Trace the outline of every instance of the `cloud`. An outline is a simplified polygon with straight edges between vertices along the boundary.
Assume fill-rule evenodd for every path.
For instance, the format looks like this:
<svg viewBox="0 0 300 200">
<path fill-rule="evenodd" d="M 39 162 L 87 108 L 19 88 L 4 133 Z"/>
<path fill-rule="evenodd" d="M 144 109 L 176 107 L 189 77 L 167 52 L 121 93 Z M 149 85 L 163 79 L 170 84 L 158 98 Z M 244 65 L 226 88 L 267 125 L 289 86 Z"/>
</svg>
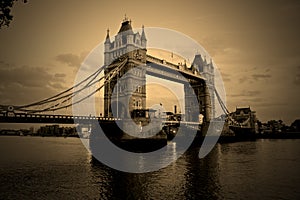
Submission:
<svg viewBox="0 0 300 200">
<path fill-rule="evenodd" d="M 66 74 L 62 73 L 56 73 L 54 76 L 57 78 L 65 78 L 66 76 Z"/>
<path fill-rule="evenodd" d="M 80 66 L 87 54 L 87 52 L 83 52 L 79 55 L 78 55 L 70 53 L 60 54 L 55 57 L 56 61 L 59 61 L 61 63 L 66 64 L 71 67 L 75 67 L 79 68 Z"/>
<path fill-rule="evenodd" d="M 272 76 L 269 74 L 254 74 L 253 73 L 252 78 L 254 78 L 254 80 L 258 80 L 271 78 Z"/>
<path fill-rule="evenodd" d="M 245 90 L 241 92 L 242 93 L 229 95 L 231 97 L 255 97 L 260 94 L 261 94 L 261 92 L 257 90 L 249 90 L 245 91 Z"/>
<path fill-rule="evenodd" d="M 298 65 L 295 70 L 295 76 L 293 80 L 293 83 L 296 85 L 300 85 L 300 65 Z"/>
<path fill-rule="evenodd" d="M 39 87 L 43 86 L 49 81 L 53 78 L 45 69 L 40 67 L 36 67 L 22 66 L 23 67 L 3 68 L 1 66 L 0 73 L 0 84 L 3 85 L 11 84 L 11 83 L 23 85 L 21 86 L 25 87 Z"/>
<path fill-rule="evenodd" d="M 259 107 L 280 107 L 278 106 L 282 107 L 280 106 L 286 106 L 290 104 L 286 103 L 271 103 L 265 102 L 261 102 L 259 103 L 258 103 L 254 106 Z"/>
<path fill-rule="evenodd" d="M 10 64 L 5 62 L 5 61 L 0 60 L 0 65 L 2 69 L 5 68 L 5 69 L 11 67 L 11 65 Z"/>
<path fill-rule="evenodd" d="M 244 76 L 240 78 L 239 77 L 239 82 L 240 84 L 245 82 L 249 79 L 245 76 Z"/>
<path fill-rule="evenodd" d="M 66 79 L 67 75 L 64 73 L 56 73 L 55 75 L 54 73 L 53 81 L 55 82 L 62 83 L 66 83 Z M 65 88 L 63 87 L 58 87 L 61 88 Z"/>
<path fill-rule="evenodd" d="M 294 84 L 299 85 L 300 85 L 300 74 L 296 74 L 294 81 Z"/>
<path fill-rule="evenodd" d="M 261 102 L 265 101 L 264 100 L 263 98 L 257 97 L 253 97 L 255 98 L 251 97 L 249 98 L 245 98 L 241 99 L 241 102 L 248 102 L 251 104 L 249 105 L 255 104 L 256 106 L 256 103 Z"/>
<path fill-rule="evenodd" d="M 1 95 L 0 104 L 7 104 L 16 105 L 30 103 L 34 101 L 37 101 L 55 94 L 61 90 L 66 88 L 60 83 L 64 82 L 64 74 L 50 74 L 45 68 L 37 67 L 26 66 L 14 67 L 4 67 L 8 65 L 2 62 L 0 64 L 0 93 Z"/>
<path fill-rule="evenodd" d="M 64 89 L 66 88 L 61 84 L 59 83 L 50 83 L 49 85 L 54 88 L 63 90 Z"/>
<path fill-rule="evenodd" d="M 227 73 L 222 72 L 221 74 L 223 81 L 227 82 L 231 81 L 231 75 Z"/>
<path fill-rule="evenodd" d="M 226 47 L 228 48 L 224 48 L 222 52 L 224 54 L 227 56 L 235 57 L 241 55 L 241 51 L 239 49 L 230 47 Z"/>
</svg>

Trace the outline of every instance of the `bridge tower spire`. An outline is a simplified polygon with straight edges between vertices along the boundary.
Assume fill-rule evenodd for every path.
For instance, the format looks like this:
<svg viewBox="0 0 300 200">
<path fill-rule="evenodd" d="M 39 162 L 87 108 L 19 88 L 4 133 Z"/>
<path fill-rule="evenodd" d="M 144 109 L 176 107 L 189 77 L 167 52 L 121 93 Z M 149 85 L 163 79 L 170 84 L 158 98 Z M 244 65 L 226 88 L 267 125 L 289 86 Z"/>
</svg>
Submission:
<svg viewBox="0 0 300 200">
<path fill-rule="evenodd" d="M 104 45 L 104 65 L 108 66 L 107 65 L 109 64 L 110 58 L 109 52 L 111 47 L 111 43 L 109 33 L 109 29 L 107 29 L 107 33 Z"/>
<path fill-rule="evenodd" d="M 142 25 L 142 31 L 141 40 L 141 44 L 143 48 L 146 48 L 147 44 L 147 41 L 144 29 L 144 25 Z"/>
<path fill-rule="evenodd" d="M 109 29 L 108 27 L 107 32 L 105 43 L 110 43 Z"/>
<path fill-rule="evenodd" d="M 207 58 L 204 54 L 204 59 L 201 54 L 197 51 L 192 64 L 192 67 L 198 71 L 205 79 L 205 88 L 202 94 L 199 93 L 198 98 L 199 102 L 203 105 L 200 105 L 200 113 L 205 113 L 205 117 L 208 122 L 211 118 L 215 118 L 215 96 L 214 91 L 215 87 L 214 78 L 214 68 L 212 60 L 210 58 L 210 63 L 207 62 Z"/>
</svg>

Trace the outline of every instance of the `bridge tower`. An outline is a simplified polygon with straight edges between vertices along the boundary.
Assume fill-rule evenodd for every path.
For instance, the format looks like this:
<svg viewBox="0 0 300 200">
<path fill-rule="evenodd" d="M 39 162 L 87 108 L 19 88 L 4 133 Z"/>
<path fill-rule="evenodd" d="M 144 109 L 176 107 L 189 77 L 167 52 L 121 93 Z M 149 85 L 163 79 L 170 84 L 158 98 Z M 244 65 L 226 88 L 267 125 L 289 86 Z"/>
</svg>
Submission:
<svg viewBox="0 0 300 200">
<path fill-rule="evenodd" d="M 104 53 L 105 75 L 106 75 L 112 70 L 118 67 L 118 63 L 121 63 L 123 59 L 127 59 L 126 63 L 115 78 L 105 85 L 104 92 L 104 117 L 112 117 L 112 111 L 110 105 L 117 104 L 117 116 L 113 116 L 113 117 L 126 118 L 130 117 L 131 111 L 135 109 L 146 109 L 146 68 L 142 67 L 146 65 L 146 50 L 147 41 L 143 27 L 141 35 L 139 32 L 134 33 L 132 29 L 131 22 L 126 16 L 122 23 L 119 31 L 112 42 L 111 42 L 108 29 L 104 47 Z M 118 91 L 113 94 L 113 90 Z M 137 69 L 136 66 L 142 66 L 138 68 Z M 125 77 L 123 75 L 127 73 Z M 119 80 L 122 76 L 123 78 Z"/>
<path fill-rule="evenodd" d="M 211 60 L 209 64 L 206 60 L 206 58 L 203 59 L 201 55 L 200 54 L 196 54 L 192 63 L 191 70 L 192 70 L 194 74 L 196 70 L 198 72 L 205 78 L 205 81 L 200 81 L 190 80 L 189 82 L 193 89 L 197 97 L 199 103 L 199 112 L 204 115 L 205 121 L 209 121 L 213 118 L 215 118 L 215 98 L 214 89 L 215 85 L 214 80 L 214 67 L 212 62 Z M 190 99 L 188 95 L 185 96 L 186 112 L 189 113 L 195 111 L 198 106 L 198 105 L 192 105 L 193 103 L 188 101 Z M 185 85 L 185 90 L 187 89 Z M 192 115 L 190 114 L 190 116 L 194 116 Z"/>
</svg>

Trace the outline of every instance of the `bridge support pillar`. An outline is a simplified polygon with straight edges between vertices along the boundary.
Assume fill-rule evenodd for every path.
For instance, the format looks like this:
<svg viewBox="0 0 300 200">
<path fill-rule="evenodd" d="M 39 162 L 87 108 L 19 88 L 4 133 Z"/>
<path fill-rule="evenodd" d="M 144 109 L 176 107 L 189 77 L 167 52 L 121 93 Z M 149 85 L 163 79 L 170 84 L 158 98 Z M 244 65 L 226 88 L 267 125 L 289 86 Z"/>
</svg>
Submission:
<svg viewBox="0 0 300 200">
<path fill-rule="evenodd" d="M 212 118 L 213 117 L 212 112 L 211 94 L 210 91 L 209 86 L 205 85 L 204 91 L 205 99 L 205 103 L 204 101 L 205 107 L 205 121 L 209 122 Z"/>
<path fill-rule="evenodd" d="M 198 120 L 198 114 L 202 114 L 204 117 L 204 122 L 208 122 L 214 117 L 213 110 L 213 94 L 212 90 L 209 85 L 207 85 L 205 81 L 197 81 L 189 80 L 190 84 L 186 84 L 184 85 L 185 97 L 185 110 L 186 116 L 185 120 L 188 121 L 193 121 Z M 193 95 L 196 95 L 197 99 L 197 100 L 196 104 L 193 100 Z M 193 93 L 191 93 L 191 89 L 193 89 Z"/>
</svg>

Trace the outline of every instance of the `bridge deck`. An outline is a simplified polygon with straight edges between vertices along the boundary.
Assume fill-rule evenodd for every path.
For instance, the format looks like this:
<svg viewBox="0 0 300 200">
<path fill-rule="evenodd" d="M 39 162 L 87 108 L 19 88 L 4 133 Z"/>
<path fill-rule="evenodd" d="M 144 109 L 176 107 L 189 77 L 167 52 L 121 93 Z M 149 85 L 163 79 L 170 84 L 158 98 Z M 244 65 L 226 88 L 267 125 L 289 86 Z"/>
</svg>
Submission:
<svg viewBox="0 0 300 200">
<path fill-rule="evenodd" d="M 34 123 L 55 124 L 88 124 L 98 122 L 104 123 L 106 122 L 110 122 L 118 120 L 123 120 L 119 118 L 98 117 L 92 116 L 83 116 L 61 115 L 54 115 L 32 114 L 21 114 L 17 113 L 12 116 L 6 116 L 5 114 L 1 113 L 0 114 L 0 123 Z M 196 125 L 200 124 L 196 122 L 176 121 L 163 121 L 162 124 L 167 125 L 173 125 L 181 123 L 181 124 L 190 125 Z"/>
<path fill-rule="evenodd" d="M 163 59 L 161 59 L 154 57 L 150 55 L 147 55 L 147 64 L 155 64 L 159 66 L 162 66 L 166 74 L 164 75 L 167 77 L 173 77 L 170 74 L 171 71 L 175 71 L 179 73 L 180 73 L 186 77 L 189 77 L 196 80 L 206 80 L 206 78 L 202 76 L 199 72 L 195 71 L 193 74 L 193 72 L 182 65 L 177 65 L 169 62 Z M 157 69 L 154 69 L 149 66 L 148 65 L 147 73 L 153 73 L 156 75 L 161 75 L 162 71 L 161 68 Z M 181 80 L 181 77 L 176 76 L 175 79 L 176 80 L 180 82 L 181 81 L 187 82 L 186 81 L 186 79 Z M 167 74 L 169 71 L 169 75 Z"/>
<path fill-rule="evenodd" d="M 121 119 L 113 118 L 102 117 L 88 116 L 82 116 L 62 115 L 53 115 L 33 114 L 16 114 L 13 116 L 7 116 L 4 114 L 0 114 L 0 123 L 43 123 L 48 124 L 46 123 L 53 124 L 77 124 L 79 123 L 84 124 L 95 123 L 96 121 L 101 122 L 119 120 Z"/>
</svg>

